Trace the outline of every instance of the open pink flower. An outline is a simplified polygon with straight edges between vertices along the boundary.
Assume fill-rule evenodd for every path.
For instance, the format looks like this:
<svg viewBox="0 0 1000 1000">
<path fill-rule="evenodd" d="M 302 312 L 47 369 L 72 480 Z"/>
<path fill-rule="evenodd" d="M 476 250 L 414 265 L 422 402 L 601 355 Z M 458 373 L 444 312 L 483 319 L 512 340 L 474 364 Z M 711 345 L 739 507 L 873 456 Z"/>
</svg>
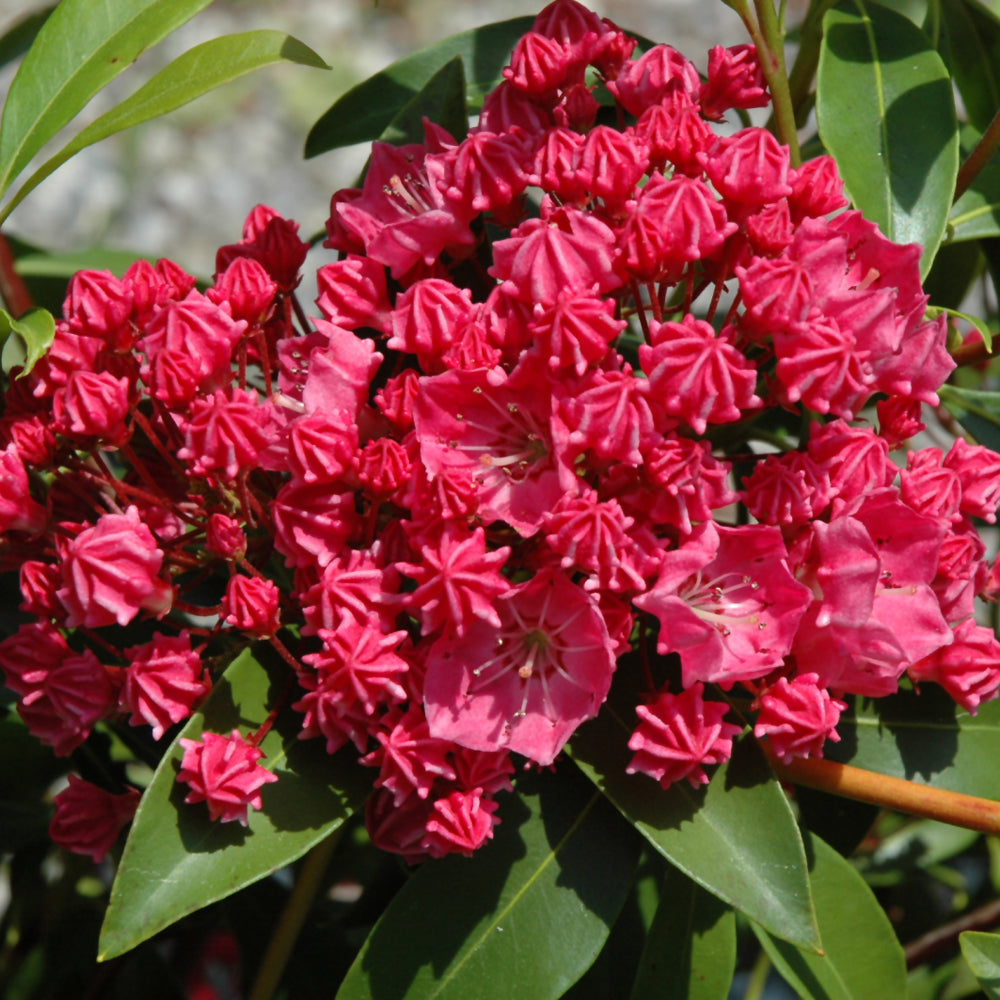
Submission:
<svg viewBox="0 0 1000 1000">
<path fill-rule="evenodd" d="M 184 803 L 206 802 L 211 819 L 226 822 L 235 820 L 245 827 L 248 823 L 248 808 L 260 809 L 262 805 L 260 790 L 264 785 L 278 780 L 278 776 L 258 763 L 265 754 L 236 729 L 228 736 L 205 732 L 200 741 L 184 738 L 179 741 L 184 750 L 178 778 L 190 787 Z"/>
<path fill-rule="evenodd" d="M 544 765 L 551 764 L 569 737 L 582 722 L 596 715 L 607 695 L 614 667 L 612 644 L 603 618 L 592 599 L 561 571 L 539 574 L 497 599 L 496 606 L 501 622 L 499 629 L 485 621 L 475 621 L 464 635 L 440 639 L 430 650 L 424 691 L 425 705 L 431 734 L 477 750 L 511 749 Z"/>
</svg>

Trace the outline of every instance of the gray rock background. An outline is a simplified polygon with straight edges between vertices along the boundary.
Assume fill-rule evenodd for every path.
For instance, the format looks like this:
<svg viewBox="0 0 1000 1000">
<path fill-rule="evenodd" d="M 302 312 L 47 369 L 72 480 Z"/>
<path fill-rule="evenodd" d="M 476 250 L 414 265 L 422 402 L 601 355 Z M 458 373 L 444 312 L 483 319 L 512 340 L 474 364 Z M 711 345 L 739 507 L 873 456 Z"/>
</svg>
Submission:
<svg viewBox="0 0 1000 1000">
<path fill-rule="evenodd" d="M 303 236 L 322 230 L 333 190 L 354 184 L 367 150 L 357 147 L 304 160 L 301 152 L 310 125 L 349 87 L 403 55 L 453 33 L 496 20 L 538 12 L 545 0 L 474 0 L 219 0 L 142 58 L 84 110 L 80 123 L 90 121 L 187 48 L 213 37 L 254 28 L 277 28 L 309 44 L 332 68 L 326 71 L 291 65 L 274 66 L 229 85 L 166 117 L 102 142 L 75 157 L 38 187 L 10 217 L 7 231 L 52 249 L 75 250 L 96 244 L 153 256 L 170 256 L 199 276 L 212 274 L 216 246 L 238 240 L 245 215 L 256 203 L 266 203 L 299 222 Z M 704 68 L 707 49 L 712 45 L 745 41 L 745 31 L 735 12 L 719 0 L 609 0 L 596 10 L 625 28 L 674 45 Z M 44 2 L 37 0 L 0 0 L 0 34 Z M 0 70 L 0 94 L 5 95 L 13 74 L 11 69 Z"/>
</svg>

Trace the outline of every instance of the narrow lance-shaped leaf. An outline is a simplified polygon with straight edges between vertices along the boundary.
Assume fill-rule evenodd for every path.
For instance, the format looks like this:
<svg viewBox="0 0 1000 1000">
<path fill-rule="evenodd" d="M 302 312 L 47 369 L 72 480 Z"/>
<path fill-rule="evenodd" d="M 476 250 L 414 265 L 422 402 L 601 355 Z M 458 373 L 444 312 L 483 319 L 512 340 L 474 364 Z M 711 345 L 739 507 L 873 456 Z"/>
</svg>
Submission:
<svg viewBox="0 0 1000 1000">
<path fill-rule="evenodd" d="M 963 957 L 976 977 L 989 1000 L 1000 1000 L 1000 935 L 982 932 L 967 931 L 961 934 L 959 940 Z"/>
<path fill-rule="evenodd" d="M 660 896 L 660 905 L 646 938 L 646 943 L 629 1000 L 725 1000 L 729 995 L 736 961 L 736 933 L 735 912 L 718 898 L 708 893 L 676 868 L 671 867 L 667 873 Z"/>
<path fill-rule="evenodd" d="M 507 1000 L 516 993 L 518 1000 L 556 1000 L 587 970 L 599 953 L 631 887 L 641 842 L 597 791 L 569 766 L 557 773 L 522 774 L 514 795 L 501 795 L 500 822 L 493 840 L 468 859 L 454 856 L 422 865 L 398 893 L 368 938 L 335 997 L 339 1000 L 469 1000 Z"/>
<path fill-rule="evenodd" d="M 207 6 L 212 0 L 77 0 L 62 0 L 41 28 L 10 87 L 0 122 L 0 196 L 6 191 L 28 161 L 104 87 L 146 51 Z"/>
<path fill-rule="evenodd" d="M 805 855 L 799 831 L 789 805 L 755 740 L 742 740 L 735 745 L 732 760 L 717 771 L 708 785 L 695 791 L 685 780 L 663 790 L 647 775 L 625 773 L 632 756 L 627 744 L 633 728 L 626 720 L 633 717 L 639 694 L 631 690 L 633 678 L 621 668 L 610 697 L 598 717 L 584 724 L 572 738 L 569 748 L 574 760 L 646 839 L 665 857 L 704 888 L 775 933 L 809 949 L 821 947 L 811 901 Z"/>
<path fill-rule="evenodd" d="M 906 997 L 906 966 L 903 951 L 884 911 L 865 882 L 848 862 L 816 836 L 808 835 L 807 849 L 811 857 L 810 876 L 824 950 L 822 955 L 796 948 L 788 942 L 776 939 L 756 925 L 751 925 L 766 951 L 782 975 L 803 1000 L 869 1000 L 874 997 Z"/>
<path fill-rule="evenodd" d="M 826 14 L 817 81 L 816 118 L 823 143 L 836 160 L 853 203 L 894 242 L 922 244 L 921 273 L 926 276 L 945 230 L 958 169 L 958 132 L 950 77 L 942 60 L 920 29 L 904 16 L 876 3 L 849 0 Z"/>
<path fill-rule="evenodd" d="M 31 190 L 79 151 L 111 135 L 173 111 L 212 90 L 262 67 L 283 61 L 288 61 L 320 68 L 329 68 L 318 55 L 300 41 L 279 31 L 259 30 L 210 40 L 189 50 L 156 74 L 133 94 L 84 129 L 58 153 L 41 165 L 21 187 L 0 213 L 0 224 Z"/>
<path fill-rule="evenodd" d="M 468 124 L 464 68 L 461 58 L 457 56 L 441 68 L 401 110 L 386 127 L 378 139 L 394 144 L 424 143 L 424 117 L 443 127 L 456 139 L 461 140 L 467 132 Z"/>
<path fill-rule="evenodd" d="M 939 394 L 942 401 L 977 442 L 995 451 L 1000 449 L 1000 393 L 990 391 L 970 390 L 955 386 L 948 385 L 940 387 Z"/>
<path fill-rule="evenodd" d="M 501 73 L 517 40 L 532 27 L 533 17 L 519 17 L 457 34 L 402 58 L 343 94 L 314 125 L 306 139 L 305 154 L 308 158 L 339 147 L 378 139 L 393 120 L 440 69 L 456 57 L 460 57 L 464 66 L 468 100 L 474 108 L 502 78 Z"/>
<path fill-rule="evenodd" d="M 330 757 L 318 741 L 298 741 L 301 717 L 286 706 L 260 744 L 266 756 L 260 763 L 280 776 L 278 781 L 262 789 L 262 810 L 250 809 L 248 827 L 211 821 L 204 803 L 184 805 L 185 788 L 176 783 L 182 737 L 197 739 L 204 730 L 228 735 L 234 727 L 244 732 L 258 730 L 286 688 L 285 669 L 267 670 L 247 650 L 231 663 L 201 711 L 189 720 L 162 760 L 143 796 L 122 856 L 100 938 L 98 955 L 102 961 L 120 955 L 184 916 L 233 893 L 291 863 L 340 826 L 362 804 L 371 785 L 365 770 L 342 755 Z"/>
</svg>

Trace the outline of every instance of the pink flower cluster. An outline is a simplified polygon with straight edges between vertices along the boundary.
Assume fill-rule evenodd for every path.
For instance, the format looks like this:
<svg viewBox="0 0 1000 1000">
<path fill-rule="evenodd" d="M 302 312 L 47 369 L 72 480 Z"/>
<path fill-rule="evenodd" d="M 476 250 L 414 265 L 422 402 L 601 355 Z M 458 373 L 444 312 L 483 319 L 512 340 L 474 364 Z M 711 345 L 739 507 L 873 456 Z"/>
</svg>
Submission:
<svg viewBox="0 0 1000 1000">
<path fill-rule="evenodd" d="M 375 843 L 413 859 L 474 850 L 490 837 L 516 758 L 550 766 L 579 725 L 598 714 L 625 653 L 679 660 L 678 680 L 638 704 L 631 768 L 662 783 L 708 781 L 705 767 L 726 760 L 741 726 L 718 689 L 740 698 L 779 758 L 821 754 L 850 695 L 888 696 L 904 679 L 940 684 L 970 712 L 1000 689 L 1000 643 L 973 615 L 992 578 L 975 523 L 994 520 L 1000 494 L 1000 456 L 959 439 L 948 451 L 908 445 L 951 368 L 942 320 L 926 320 L 916 246 L 893 245 L 846 203 L 834 161 L 822 156 L 793 169 L 786 149 L 762 128 L 718 129 L 727 113 L 769 103 L 753 47 L 713 48 L 706 77 L 668 44 L 634 55 L 635 41 L 573 0 L 556 0 L 539 15 L 468 135 L 457 140 L 429 122 L 423 144 L 375 144 L 364 186 L 333 195 L 326 245 L 340 256 L 318 270 L 318 317 L 307 319 L 293 294 L 307 250 L 294 225 L 263 206 L 249 216 L 241 242 L 219 250 L 214 284 L 204 292 L 173 262 L 137 263 L 122 277 L 83 271 L 73 279 L 52 351 L 8 393 L 1 426 L 5 474 L 0 489 L 3 565 L 19 569 L 24 610 L 36 619 L 0 645 L 0 661 L 27 725 L 59 754 L 71 753 L 100 721 L 148 725 L 158 740 L 208 694 L 214 669 L 248 642 L 270 642 L 294 671 L 303 738 L 321 740 L 330 754 L 351 743 L 374 776 L 366 818 Z M 219 819 L 244 822 L 270 780 L 251 733 L 187 740 L 180 777 Z"/>
</svg>

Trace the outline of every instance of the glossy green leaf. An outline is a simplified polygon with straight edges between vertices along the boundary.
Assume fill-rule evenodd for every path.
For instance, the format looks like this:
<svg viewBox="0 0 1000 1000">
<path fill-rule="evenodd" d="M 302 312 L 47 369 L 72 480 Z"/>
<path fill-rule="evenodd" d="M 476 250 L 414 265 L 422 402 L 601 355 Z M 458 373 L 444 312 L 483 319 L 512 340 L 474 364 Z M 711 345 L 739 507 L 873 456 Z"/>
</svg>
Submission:
<svg viewBox="0 0 1000 1000">
<path fill-rule="evenodd" d="M 456 56 L 433 75 L 424 86 L 394 117 L 378 139 L 395 145 L 424 142 L 425 134 L 423 122 L 424 117 L 443 127 L 456 139 L 464 138 L 468 128 L 465 76 L 461 57 Z"/>
<path fill-rule="evenodd" d="M 0 39 L 0 66 L 5 65 L 23 55 L 30 47 L 45 21 L 55 8 L 55 4 L 32 12 L 26 15 L 12 26 Z"/>
<path fill-rule="evenodd" d="M 533 17 L 519 17 L 457 34 L 402 58 L 342 95 L 314 125 L 306 139 L 305 154 L 307 158 L 340 147 L 378 139 L 393 120 L 414 98 L 443 65 L 460 56 L 464 65 L 468 100 L 473 110 L 481 104 L 482 99 L 502 78 L 501 73 L 516 42 L 533 25 Z"/>
<path fill-rule="evenodd" d="M 598 717 L 581 727 L 570 742 L 571 754 L 581 768 L 656 849 L 702 887 L 780 936 L 806 947 L 819 949 L 820 941 L 812 909 L 805 855 L 799 831 L 788 803 L 756 743 L 750 739 L 737 742 L 731 762 L 719 768 L 708 785 L 697 790 L 680 781 L 665 791 L 646 775 L 625 773 L 632 756 L 627 744 L 632 728 L 626 720 L 639 695 L 629 695 L 626 675 L 618 683 Z"/>
<path fill-rule="evenodd" d="M 968 931 L 958 936 L 963 957 L 976 977 L 989 1000 L 1000 1000 L 1000 935 L 982 932 Z"/>
<path fill-rule="evenodd" d="M 120 278 L 128 268 L 139 259 L 149 259 L 147 255 L 135 251 L 121 250 L 100 246 L 96 246 L 74 251 L 51 253 L 40 250 L 30 250 L 16 256 L 16 270 L 19 275 L 26 278 L 69 278 L 82 269 L 109 270 Z"/>
<path fill-rule="evenodd" d="M 1000 20 L 994 12 L 976 0 L 939 0 L 943 32 L 943 51 L 970 122 L 980 133 L 986 129 L 1000 105 Z"/>
<path fill-rule="evenodd" d="M 2 348 L 0 355 L 0 366 L 5 374 L 9 374 L 15 368 L 22 368 L 22 374 L 27 374 L 44 355 L 53 341 L 55 333 L 55 320 L 51 313 L 44 309 L 36 307 L 29 310 L 15 320 L 6 310 L 0 310 L 0 341 Z"/>
<path fill-rule="evenodd" d="M 829 759 L 897 777 L 985 798 L 1000 799 L 1000 772 L 995 763 L 1000 757 L 1000 701 L 995 700 L 981 705 L 975 717 L 960 708 L 936 685 L 924 684 L 919 694 L 904 692 L 875 701 L 864 700 L 842 715 L 837 729 L 842 738 L 840 743 L 828 743 L 823 753 Z"/>
<path fill-rule="evenodd" d="M 100 938 L 99 957 L 103 960 L 120 955 L 185 915 L 225 897 L 291 863 L 331 833 L 364 802 L 372 776 L 346 756 L 327 756 L 320 741 L 299 741 L 302 717 L 286 706 L 260 745 L 267 756 L 260 762 L 279 776 L 279 781 L 262 788 L 262 810 L 250 810 L 248 827 L 211 821 L 204 803 L 184 805 L 185 789 L 175 781 L 183 751 L 179 738 L 198 738 L 204 730 L 225 734 L 238 727 L 244 733 L 258 730 L 286 688 L 286 667 L 267 670 L 247 649 L 231 663 L 201 711 L 190 719 L 165 755 L 143 796 L 122 856 Z"/>
<path fill-rule="evenodd" d="M 828 151 L 835 157 L 853 203 L 891 239 L 897 242 L 922 244 L 921 272 L 926 276 L 945 230 L 958 169 L 958 131 L 950 79 L 943 62 L 919 28 L 901 14 L 865 0 L 848 0 L 826 14 L 818 74 L 816 111 L 820 135 Z"/>
<path fill-rule="evenodd" d="M 209 4 L 209 0 L 62 0 L 40 29 L 10 87 L 0 122 L 0 195 L 6 192 L 13 180 L 41 148 L 88 103 L 90 99 L 145 52 Z"/>
<path fill-rule="evenodd" d="M 906 996 L 906 966 L 903 951 L 884 911 L 865 882 L 848 861 L 817 837 L 807 834 L 807 848 L 811 856 L 810 875 L 817 917 L 824 947 L 823 955 L 802 950 L 775 938 L 759 927 L 752 925 L 763 946 L 781 974 L 803 1000 L 870 1000 L 874 998 L 901 998 Z"/>
<path fill-rule="evenodd" d="M 633 986 L 630 1000 L 725 1000 L 729 995 L 736 959 L 736 933 L 735 912 L 718 898 L 708 893 L 677 869 L 670 867 L 661 890 L 661 901 L 646 940 L 646 944 Z"/>
<path fill-rule="evenodd" d="M 504 1000 L 557 1000 L 595 960 L 631 887 L 641 842 L 597 791 L 569 766 L 557 773 L 524 774 L 519 778 L 515 795 L 501 797 L 501 820 L 493 840 L 468 859 L 456 856 L 423 865 L 397 894 L 368 938 L 336 996 L 338 1000 Z"/>
<path fill-rule="evenodd" d="M 84 129 L 58 153 L 41 165 L 21 187 L 0 213 L 0 224 L 28 193 L 60 166 L 81 150 L 116 133 L 169 113 L 218 87 L 265 66 L 284 61 L 322 68 L 328 68 L 319 56 L 300 41 L 279 31 L 259 30 L 209 40 L 187 51 L 156 74 L 134 93 Z"/>
<path fill-rule="evenodd" d="M 953 309 L 932 306 L 927 309 L 926 315 L 930 318 L 936 318 L 941 315 L 945 315 L 949 330 L 949 334 L 954 331 L 958 333 L 957 320 L 975 328 L 981 336 L 988 351 L 991 347 L 993 334 L 988 325 L 979 317 Z"/>
<path fill-rule="evenodd" d="M 977 442 L 990 448 L 995 451 L 1000 451 L 1000 392 L 972 390 L 944 384 L 937 393 L 943 403 Z"/>
</svg>

